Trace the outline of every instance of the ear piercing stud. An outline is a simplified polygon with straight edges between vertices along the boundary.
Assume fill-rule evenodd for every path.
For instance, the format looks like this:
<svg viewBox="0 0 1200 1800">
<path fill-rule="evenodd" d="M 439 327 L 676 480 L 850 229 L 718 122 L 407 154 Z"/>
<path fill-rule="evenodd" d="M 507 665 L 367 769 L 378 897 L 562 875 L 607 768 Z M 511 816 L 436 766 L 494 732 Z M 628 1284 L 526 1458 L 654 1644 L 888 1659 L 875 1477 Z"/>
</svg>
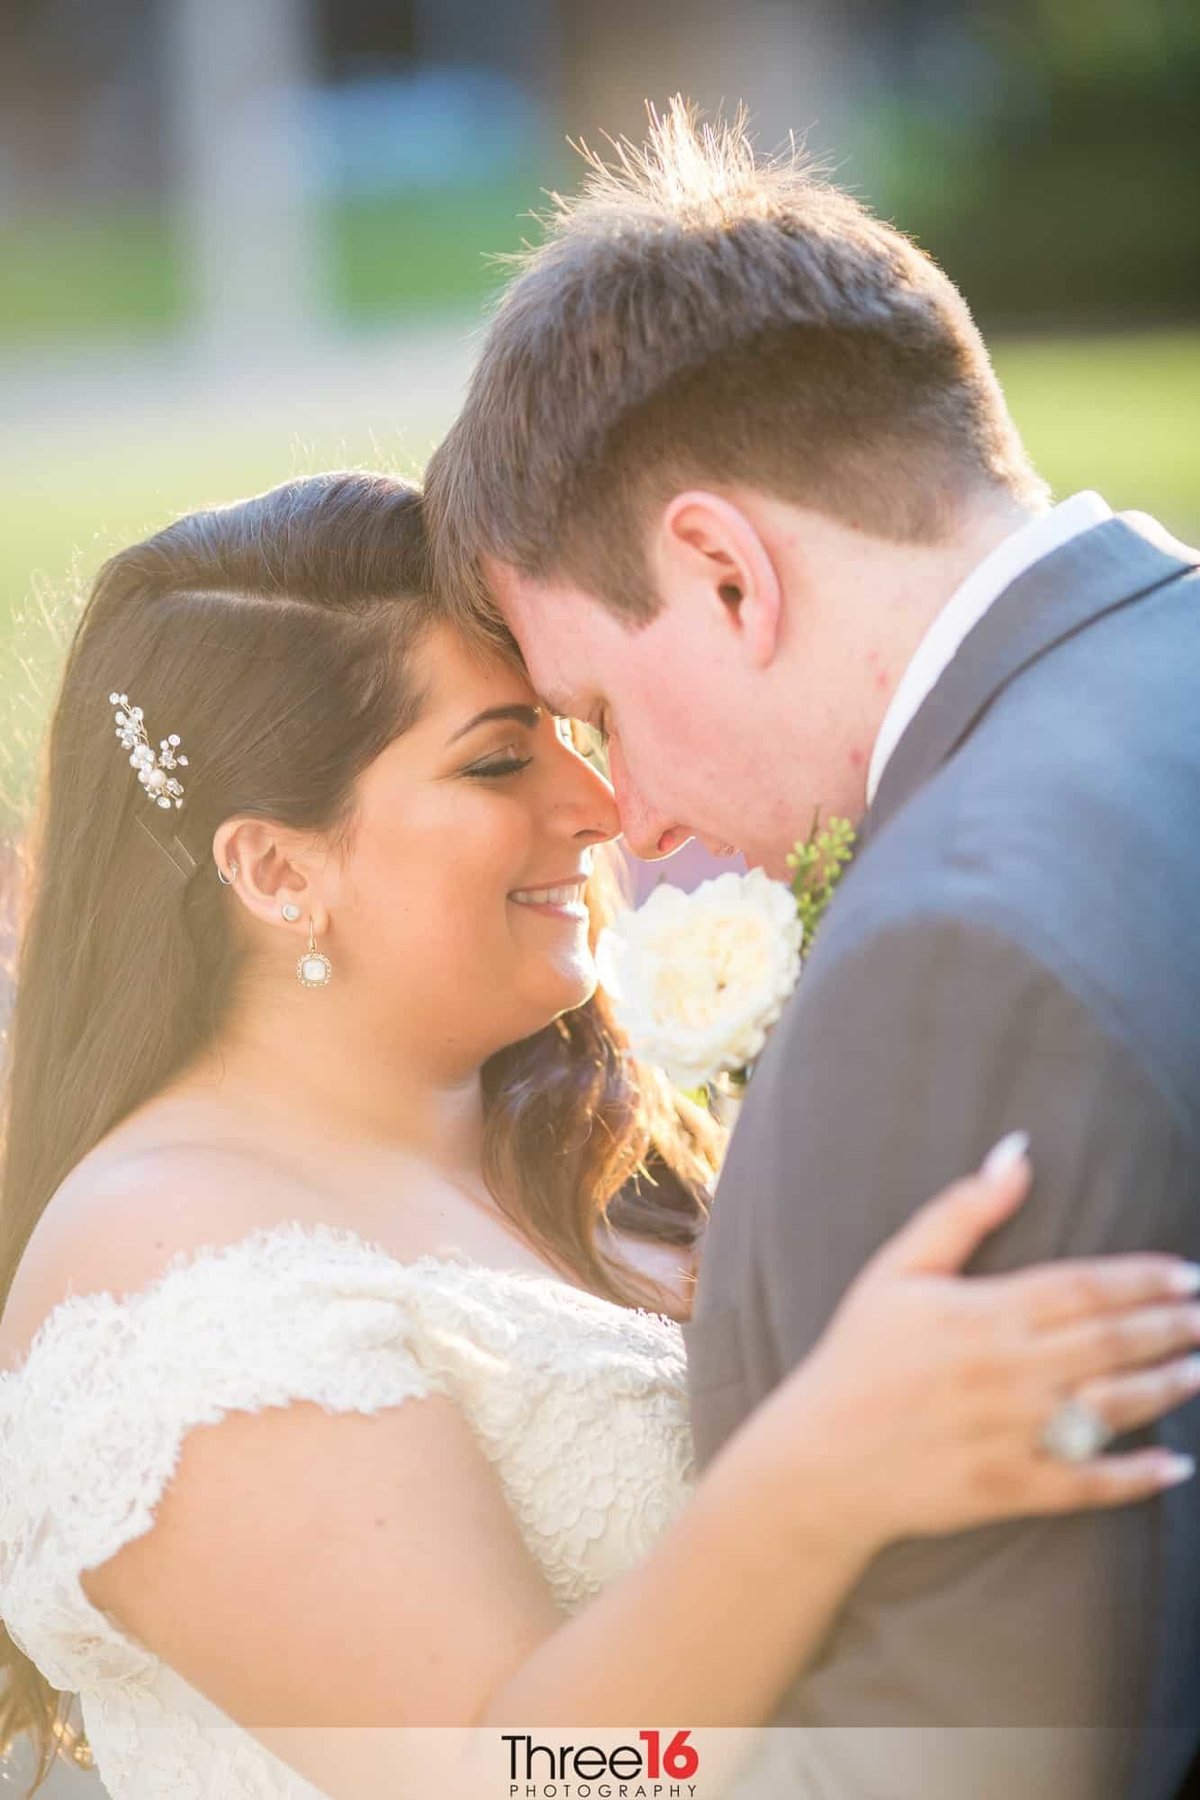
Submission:
<svg viewBox="0 0 1200 1800">
<path fill-rule="evenodd" d="M 281 907 L 281 913 L 284 919 L 290 922 L 295 922 L 301 917 L 301 910 L 299 906 L 291 902 L 285 902 Z"/>
</svg>

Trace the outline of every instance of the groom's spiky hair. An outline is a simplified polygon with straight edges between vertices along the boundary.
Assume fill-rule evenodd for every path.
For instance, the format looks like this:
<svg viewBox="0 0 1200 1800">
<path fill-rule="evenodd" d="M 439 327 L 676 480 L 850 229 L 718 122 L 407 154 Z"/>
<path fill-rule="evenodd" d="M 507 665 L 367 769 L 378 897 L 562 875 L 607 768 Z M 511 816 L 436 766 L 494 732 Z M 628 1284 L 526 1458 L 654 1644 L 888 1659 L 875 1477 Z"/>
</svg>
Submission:
<svg viewBox="0 0 1200 1800">
<path fill-rule="evenodd" d="M 709 125 L 678 98 L 662 118 L 652 112 L 648 144 L 612 141 L 609 161 L 583 150 L 589 169 L 577 197 L 554 196 L 541 243 L 522 254 L 488 331 L 461 415 L 428 467 L 429 506 L 443 593 L 477 610 L 487 607 L 479 566 L 488 555 L 534 576 L 566 575 L 634 621 L 658 610 L 642 546 L 649 509 L 687 485 L 741 485 L 824 511 L 881 537 L 935 542 L 966 493 L 987 483 L 1025 494 L 1040 490 L 1013 429 L 980 336 L 957 289 L 925 254 L 828 179 L 796 145 L 769 159 L 756 155 L 743 116 Z"/>
</svg>

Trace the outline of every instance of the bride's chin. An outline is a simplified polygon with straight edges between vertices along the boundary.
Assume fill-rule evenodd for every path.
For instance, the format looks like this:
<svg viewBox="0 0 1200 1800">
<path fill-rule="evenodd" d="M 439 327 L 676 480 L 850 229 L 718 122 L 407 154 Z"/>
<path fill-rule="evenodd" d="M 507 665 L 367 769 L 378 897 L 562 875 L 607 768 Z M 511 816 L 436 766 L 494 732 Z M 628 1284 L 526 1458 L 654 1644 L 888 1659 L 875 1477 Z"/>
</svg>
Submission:
<svg viewBox="0 0 1200 1800">
<path fill-rule="evenodd" d="M 497 1051 L 535 1036 L 561 1018 L 583 1007 L 593 996 L 599 987 L 595 972 L 592 968 L 586 975 L 581 971 L 579 981 L 562 981 L 556 984 L 557 993 L 547 993 L 544 999 L 532 1003 L 521 1021 L 514 1018 L 511 1033 Z"/>
</svg>

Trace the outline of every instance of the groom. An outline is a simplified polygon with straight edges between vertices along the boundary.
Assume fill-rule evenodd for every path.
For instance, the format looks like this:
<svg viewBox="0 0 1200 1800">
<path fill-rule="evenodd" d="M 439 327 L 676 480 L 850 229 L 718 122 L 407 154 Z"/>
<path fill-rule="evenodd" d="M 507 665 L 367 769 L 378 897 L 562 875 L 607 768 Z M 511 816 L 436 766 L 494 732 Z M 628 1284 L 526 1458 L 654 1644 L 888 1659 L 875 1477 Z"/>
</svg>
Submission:
<svg viewBox="0 0 1200 1800">
<path fill-rule="evenodd" d="M 1137 1247 L 1200 1255 L 1200 582 L 1194 557 L 1142 516 L 1115 517 L 1093 492 L 1053 505 L 1023 450 L 968 309 L 950 281 L 909 241 L 794 161 L 759 164 L 737 128 L 702 134 L 678 106 L 614 172 L 596 171 L 513 281 L 488 334 L 463 412 L 429 469 L 429 495 L 442 578 L 477 623 L 515 638 L 545 703 L 605 730 L 625 836 L 639 856 L 664 857 L 692 834 L 785 875 L 785 855 L 820 811 L 861 821 L 860 846 L 803 979 L 758 1066 L 719 1188 L 687 1341 L 697 1453 L 702 1464 L 813 1345 L 862 1263 L 914 1208 L 1015 1128 L 1031 1134 L 1034 1196 L 977 1261 L 981 1271 Z M 796 1733 L 795 1793 L 861 1800 L 1100 1796 L 1169 1800 L 1200 1738 L 1200 1496 L 1189 1485 L 1138 1507 L 900 1543 L 877 1560 L 775 1723 L 843 1729 Z M 1200 1452 L 1200 1404 L 1161 1425 L 1162 1442 Z M 866 1729 L 1001 1726 L 1000 1747 L 964 1732 Z"/>
</svg>

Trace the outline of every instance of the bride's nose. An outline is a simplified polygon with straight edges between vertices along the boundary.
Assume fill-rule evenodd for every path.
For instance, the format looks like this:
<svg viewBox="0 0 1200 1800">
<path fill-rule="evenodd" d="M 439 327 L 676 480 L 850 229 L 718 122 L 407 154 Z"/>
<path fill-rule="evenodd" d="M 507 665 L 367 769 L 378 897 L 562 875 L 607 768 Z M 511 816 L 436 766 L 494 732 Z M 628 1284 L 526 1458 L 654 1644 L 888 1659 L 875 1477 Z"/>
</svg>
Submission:
<svg viewBox="0 0 1200 1800">
<path fill-rule="evenodd" d="M 586 843 L 609 842 L 620 834 L 621 826 L 612 787 L 593 765 L 573 750 L 564 747 L 564 755 L 556 760 L 553 805 L 554 821 L 559 830 Z"/>
</svg>

